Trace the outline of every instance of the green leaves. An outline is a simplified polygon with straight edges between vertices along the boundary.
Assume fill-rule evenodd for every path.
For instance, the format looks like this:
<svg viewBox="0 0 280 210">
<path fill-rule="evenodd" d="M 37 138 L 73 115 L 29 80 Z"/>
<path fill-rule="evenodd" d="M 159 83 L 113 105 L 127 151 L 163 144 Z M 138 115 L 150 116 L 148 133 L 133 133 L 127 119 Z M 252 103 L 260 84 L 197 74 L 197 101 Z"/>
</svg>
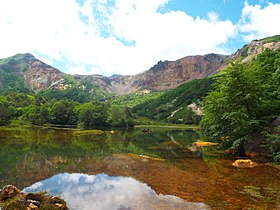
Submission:
<svg viewBox="0 0 280 210">
<path fill-rule="evenodd" d="M 14 109 L 9 103 L 6 99 L 5 97 L 1 96 L 0 97 L 0 126 L 3 125 L 7 125 L 10 121 L 11 120 L 13 115 Z"/>
<path fill-rule="evenodd" d="M 280 82 L 280 78 L 279 74 L 280 70 L 280 51 L 274 51 L 266 50 L 255 59 L 250 63 L 234 63 L 226 69 L 224 74 L 221 75 L 217 78 L 214 90 L 207 96 L 203 102 L 204 115 L 201 124 L 207 138 L 218 141 L 222 136 L 230 136 L 231 142 L 224 142 L 224 144 L 239 148 L 241 151 L 244 143 L 250 140 L 254 140 L 254 134 L 262 131 L 272 120 L 276 116 L 280 116 L 280 93 L 279 88 Z"/>
<path fill-rule="evenodd" d="M 96 128 L 104 126 L 107 126 L 108 110 L 108 106 L 105 105 L 107 104 L 101 103 L 97 103 L 88 102 L 77 107 L 77 111 L 79 120 L 83 125 L 84 128 L 87 129 Z"/>
<path fill-rule="evenodd" d="M 51 120 L 53 124 L 68 125 L 77 125 L 77 116 L 74 110 L 75 106 L 75 102 L 67 100 L 61 100 L 56 102 L 55 102 L 53 106 L 50 111 L 52 118 L 52 120 Z"/>
</svg>

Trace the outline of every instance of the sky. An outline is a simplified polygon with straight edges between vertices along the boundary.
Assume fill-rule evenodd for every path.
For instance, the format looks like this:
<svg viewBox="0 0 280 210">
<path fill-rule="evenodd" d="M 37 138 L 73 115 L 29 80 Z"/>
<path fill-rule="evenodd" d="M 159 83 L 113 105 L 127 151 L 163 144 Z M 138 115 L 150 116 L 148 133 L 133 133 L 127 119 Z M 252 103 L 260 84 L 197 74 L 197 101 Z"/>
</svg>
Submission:
<svg viewBox="0 0 280 210">
<path fill-rule="evenodd" d="M 209 53 L 231 54 L 252 40 L 280 34 L 279 22 L 280 18 L 280 0 L 164 0 L 23 0 L 0 0 L 0 59 L 20 53 L 30 53 L 47 64 L 51 65 L 66 73 L 73 74 L 101 74 L 107 76 L 115 74 L 130 75 L 146 71 L 160 60 L 176 60 L 189 55 L 201 55 Z"/>
</svg>

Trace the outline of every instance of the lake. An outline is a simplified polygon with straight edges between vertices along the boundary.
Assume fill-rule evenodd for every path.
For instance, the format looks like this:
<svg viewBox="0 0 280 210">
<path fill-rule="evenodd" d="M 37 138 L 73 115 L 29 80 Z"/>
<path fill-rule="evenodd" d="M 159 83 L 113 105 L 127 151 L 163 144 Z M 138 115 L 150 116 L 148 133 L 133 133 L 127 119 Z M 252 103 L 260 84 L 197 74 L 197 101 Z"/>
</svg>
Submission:
<svg viewBox="0 0 280 210">
<path fill-rule="evenodd" d="M 194 150 L 191 144 L 199 139 L 199 134 L 192 130 L 188 130 L 172 128 L 151 128 L 153 133 L 143 133 L 140 128 L 127 131 L 121 131 L 107 132 L 102 135 L 94 135 L 74 136 L 71 129 L 49 128 L 17 126 L 18 127 L 0 127 L 0 186 L 11 184 L 28 192 L 47 191 L 51 194 L 63 197 L 68 203 L 71 209 L 200 209 L 275 209 L 280 208 L 280 170 L 265 163 L 259 163 L 256 167 L 247 169 L 236 168 L 231 164 L 234 160 L 226 156 L 215 147 L 211 147 Z"/>
</svg>

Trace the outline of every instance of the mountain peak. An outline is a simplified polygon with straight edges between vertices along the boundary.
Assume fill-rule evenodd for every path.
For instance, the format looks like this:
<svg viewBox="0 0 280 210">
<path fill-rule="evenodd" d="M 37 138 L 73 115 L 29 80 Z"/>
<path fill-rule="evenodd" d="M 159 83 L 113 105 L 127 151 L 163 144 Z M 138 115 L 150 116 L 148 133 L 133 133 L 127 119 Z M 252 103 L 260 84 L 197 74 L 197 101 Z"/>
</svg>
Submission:
<svg viewBox="0 0 280 210">
<path fill-rule="evenodd" d="M 234 59 L 238 59 L 240 58 L 245 62 L 250 60 L 254 58 L 259 54 L 263 52 L 265 49 L 276 50 L 280 49 L 280 35 L 276 35 L 274 36 L 268 37 L 258 40 L 254 40 L 250 42 L 251 43 L 245 45 L 234 54 L 233 54 L 232 58 Z"/>
<path fill-rule="evenodd" d="M 27 59 L 36 59 L 33 55 L 29 53 L 25 53 L 24 55 L 23 53 L 23 57 Z"/>
<path fill-rule="evenodd" d="M 160 60 L 159 62 L 158 60 L 158 63 L 154 65 L 154 66 L 150 68 L 150 70 L 155 71 L 163 70 L 167 67 L 168 61 L 164 61 Z"/>
<path fill-rule="evenodd" d="M 18 60 L 18 61 L 22 60 L 23 61 L 27 61 L 36 60 L 36 59 L 32 54 L 28 53 L 25 53 L 21 54 L 17 54 L 13 56 L 9 57 L 12 59 Z"/>
</svg>

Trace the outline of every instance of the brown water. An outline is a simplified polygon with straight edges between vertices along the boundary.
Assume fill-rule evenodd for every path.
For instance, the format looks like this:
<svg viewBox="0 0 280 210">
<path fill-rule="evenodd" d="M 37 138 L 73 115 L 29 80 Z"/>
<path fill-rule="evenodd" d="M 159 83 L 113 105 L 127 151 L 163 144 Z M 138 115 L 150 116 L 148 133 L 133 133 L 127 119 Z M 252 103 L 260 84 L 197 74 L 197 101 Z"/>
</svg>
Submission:
<svg viewBox="0 0 280 210">
<path fill-rule="evenodd" d="M 72 130 L 12 127 L 8 128 L 1 127 L 0 132 L 0 177 L 1 187 L 7 184 L 12 184 L 24 188 L 57 174 L 64 173 L 79 173 L 95 175 L 105 173 L 111 176 L 118 176 L 131 177 L 149 186 L 159 194 L 177 196 L 189 202 L 202 202 L 208 205 L 213 209 L 280 209 L 280 171 L 276 168 L 260 162 L 256 167 L 248 169 L 238 169 L 231 165 L 234 160 L 225 157 L 213 148 L 206 148 L 201 151 L 191 152 L 188 147 L 200 137 L 193 131 L 170 129 L 158 129 L 150 134 L 145 134 L 136 128 L 132 131 L 109 133 L 99 136 L 84 136 L 76 137 L 71 135 Z"/>
</svg>

